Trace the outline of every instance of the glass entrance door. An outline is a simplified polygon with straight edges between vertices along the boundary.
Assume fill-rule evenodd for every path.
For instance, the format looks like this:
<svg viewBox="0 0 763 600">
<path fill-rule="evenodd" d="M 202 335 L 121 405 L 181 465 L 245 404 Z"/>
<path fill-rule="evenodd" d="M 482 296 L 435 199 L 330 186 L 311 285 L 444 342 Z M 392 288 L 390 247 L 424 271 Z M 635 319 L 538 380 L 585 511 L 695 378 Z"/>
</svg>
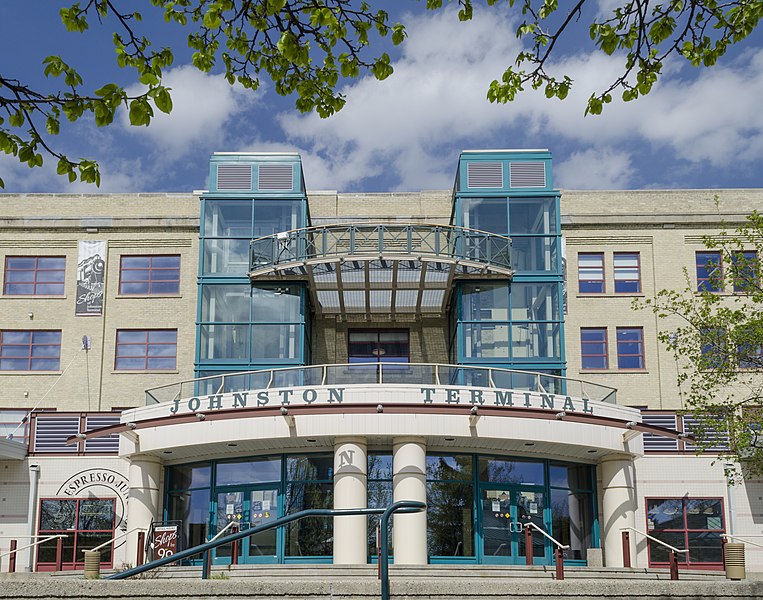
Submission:
<svg viewBox="0 0 763 600">
<path fill-rule="evenodd" d="M 217 493 L 216 531 L 219 532 L 228 527 L 224 535 L 250 528 L 257 527 L 277 519 L 279 515 L 279 496 L 277 488 L 265 487 L 238 489 Z M 277 562 L 280 534 L 275 528 L 253 535 L 238 542 L 238 563 Z M 233 544 L 216 548 L 215 561 L 221 564 L 230 564 Z"/>
<path fill-rule="evenodd" d="M 524 531 L 526 523 L 530 522 L 547 531 L 544 518 L 545 508 L 545 493 L 541 490 L 530 490 L 505 487 L 503 488 L 482 488 L 480 498 L 481 557 L 484 564 L 525 564 L 526 553 Z M 547 540 L 537 531 L 533 537 L 532 555 L 534 564 L 549 564 L 550 554 L 547 547 Z"/>
</svg>

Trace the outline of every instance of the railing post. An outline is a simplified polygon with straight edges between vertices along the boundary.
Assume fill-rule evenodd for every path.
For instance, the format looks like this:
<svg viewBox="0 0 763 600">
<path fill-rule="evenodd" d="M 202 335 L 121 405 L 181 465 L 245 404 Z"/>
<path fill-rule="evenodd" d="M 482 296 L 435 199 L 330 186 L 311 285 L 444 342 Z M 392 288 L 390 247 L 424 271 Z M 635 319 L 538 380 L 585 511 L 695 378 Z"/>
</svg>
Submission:
<svg viewBox="0 0 763 600">
<path fill-rule="evenodd" d="M 232 543 L 231 548 L 231 565 L 237 565 L 238 563 L 238 540 L 234 540 Z"/>
<path fill-rule="evenodd" d="M 533 532 L 531 526 L 525 526 L 524 530 L 524 534 L 526 562 L 526 566 L 533 566 Z"/>
<path fill-rule="evenodd" d="M 10 552 L 8 572 L 11 573 L 15 573 L 16 571 L 17 551 L 16 553 L 17 545 L 17 540 L 14 539 L 10 541 Z"/>
<path fill-rule="evenodd" d="M 138 531 L 137 546 L 136 566 L 140 566 L 144 564 L 145 550 L 145 531 Z"/>
<path fill-rule="evenodd" d="M 63 549 L 63 538 L 59 537 L 56 541 L 56 552 L 55 571 L 63 571 L 62 567 L 63 555 L 62 557 Z"/>
<path fill-rule="evenodd" d="M 629 532 L 627 531 L 622 531 L 622 542 L 623 564 L 623 568 L 631 568 L 631 560 L 630 549 Z"/>
<path fill-rule="evenodd" d="M 678 564 L 676 552 L 672 549 L 669 554 L 670 574 L 670 580 L 679 580 L 678 571 Z"/>
<path fill-rule="evenodd" d="M 555 550 L 555 556 L 556 578 L 558 580 L 564 580 L 564 554 L 562 548 L 558 547 Z"/>
<path fill-rule="evenodd" d="M 210 573 L 211 567 L 212 555 L 210 550 L 206 550 L 203 554 L 203 558 L 201 578 L 204 579 L 208 579 Z"/>
</svg>

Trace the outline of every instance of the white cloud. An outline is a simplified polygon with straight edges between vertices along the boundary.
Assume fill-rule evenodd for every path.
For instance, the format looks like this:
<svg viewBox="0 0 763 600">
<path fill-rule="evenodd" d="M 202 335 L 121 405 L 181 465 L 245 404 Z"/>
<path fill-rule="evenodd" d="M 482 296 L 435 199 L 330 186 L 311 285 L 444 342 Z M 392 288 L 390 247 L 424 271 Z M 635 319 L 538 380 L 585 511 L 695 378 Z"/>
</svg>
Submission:
<svg viewBox="0 0 763 600">
<path fill-rule="evenodd" d="M 168 160 L 184 155 L 194 146 L 203 145 L 207 148 L 214 148 L 222 144 L 226 134 L 226 126 L 231 127 L 231 119 L 248 108 L 259 97 L 259 93 L 251 92 L 237 85 L 232 86 L 220 75 L 211 75 L 201 72 L 190 64 L 169 70 L 165 74 L 163 83 L 170 88 L 173 102 L 172 112 L 168 115 L 157 109 L 148 128 L 129 126 L 127 111 L 121 111 L 121 125 L 132 134 L 144 136 L 161 151 L 169 153 Z M 142 86 L 133 86 L 127 91 L 133 95 L 143 90 Z"/>
<path fill-rule="evenodd" d="M 289 142 L 303 151 L 307 181 L 310 188 L 360 188 L 364 181 L 384 174 L 387 180 L 397 181 L 397 189 L 448 188 L 452 182 L 457 149 L 467 147 L 554 147 L 561 137 L 569 147 L 583 146 L 566 163 L 593 171 L 578 180 L 580 186 L 624 187 L 636 181 L 636 156 L 610 150 L 625 144 L 639 147 L 638 165 L 655 149 L 664 149 L 688 164 L 707 164 L 721 168 L 740 162 L 757 161 L 763 146 L 763 113 L 757 107 L 763 94 L 763 51 L 748 53 L 733 64 L 706 69 L 688 69 L 677 59 L 665 68 L 666 75 L 649 95 L 631 103 L 622 103 L 617 96 L 601 116 L 583 116 L 587 97 L 604 89 L 622 73 L 621 59 L 593 51 L 566 56 L 549 65 L 549 70 L 557 74 L 569 73 L 575 79 L 572 91 L 565 101 L 547 100 L 541 91 L 527 90 L 509 105 L 492 105 L 484 98 L 490 81 L 499 77 L 520 49 L 506 11 L 484 10 L 477 13 L 473 22 L 459 23 L 452 8 L 409 18 L 408 29 L 410 34 L 392 77 L 383 83 L 366 76 L 344 89 L 349 103 L 339 114 L 327 120 L 285 112 L 278 117 Z M 606 158 L 615 162 L 606 174 L 596 161 Z M 567 173 L 565 186 L 576 180 L 571 168 L 561 168 L 560 175 Z M 638 181 L 647 186 L 653 181 L 651 173 L 642 173 Z"/>
<path fill-rule="evenodd" d="M 554 165 L 555 183 L 557 187 L 572 189 L 620 189 L 627 188 L 631 184 L 634 173 L 631 156 L 625 152 L 619 152 L 609 148 L 597 148 L 573 153 L 569 158 Z"/>
</svg>

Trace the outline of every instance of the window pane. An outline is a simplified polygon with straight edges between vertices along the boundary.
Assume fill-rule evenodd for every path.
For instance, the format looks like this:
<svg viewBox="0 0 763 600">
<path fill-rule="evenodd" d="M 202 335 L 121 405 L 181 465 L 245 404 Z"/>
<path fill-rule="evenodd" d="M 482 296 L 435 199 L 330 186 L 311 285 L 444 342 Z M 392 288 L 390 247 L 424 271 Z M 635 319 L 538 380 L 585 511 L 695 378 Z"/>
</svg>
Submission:
<svg viewBox="0 0 763 600">
<path fill-rule="evenodd" d="M 314 517 L 290 523 L 286 527 L 286 556 L 331 556 L 333 552 L 333 520 L 328 518 Z M 333 508 L 333 483 L 300 483 L 287 485 L 286 514 L 290 514 L 304 510 L 315 508 Z"/>
<path fill-rule="evenodd" d="M 723 276 L 720 252 L 696 252 L 696 265 L 697 287 L 698 291 L 707 291 L 714 292 L 723 290 Z"/>
<path fill-rule="evenodd" d="M 205 204 L 204 225 L 203 236 L 208 237 L 243 237 L 251 239 L 252 235 L 253 204 L 251 200 L 214 200 L 206 199 Z"/>
<path fill-rule="evenodd" d="M 207 487 L 210 485 L 211 466 L 206 465 L 183 465 L 171 467 L 169 471 L 170 483 L 170 489 L 181 489 Z"/>
<path fill-rule="evenodd" d="M 509 203 L 510 231 L 512 235 L 519 233 L 526 234 L 554 234 L 556 230 L 556 201 L 552 198 L 510 198 Z"/>
<path fill-rule="evenodd" d="M 302 327 L 298 325 L 256 325 L 252 327 L 251 346 L 251 359 L 282 360 L 296 358 L 300 348 Z"/>
<path fill-rule="evenodd" d="M 605 328 L 583 328 L 581 331 L 581 360 L 583 369 L 608 369 L 607 333 Z"/>
<path fill-rule="evenodd" d="M 632 328 L 628 329 L 622 328 L 617 328 L 617 335 L 618 369 L 644 369 L 643 344 L 643 332 L 641 328 Z"/>
<path fill-rule="evenodd" d="M 92 500 L 79 500 L 78 528 L 84 530 L 109 530 L 113 529 L 114 521 L 114 500 Z"/>
<path fill-rule="evenodd" d="M 456 483 L 428 482 L 427 487 L 427 537 L 428 555 L 433 556 L 474 556 L 473 493 L 473 487 L 471 483 L 462 484 Z"/>
<path fill-rule="evenodd" d="M 462 222 L 464 227 L 497 234 L 504 235 L 508 235 L 508 203 L 506 198 L 471 198 L 469 199 L 462 199 Z"/>
<path fill-rule="evenodd" d="M 254 460 L 249 461 L 218 463 L 216 485 L 227 485 L 249 483 L 278 482 L 281 480 L 281 460 L 277 458 L 266 458 L 262 459 Z"/>
<path fill-rule="evenodd" d="M 639 258 L 639 253 L 614 253 L 614 267 L 615 293 L 638 293 L 641 291 Z"/>
<path fill-rule="evenodd" d="M 605 290 L 604 277 L 604 257 L 603 253 L 580 253 L 578 256 L 578 267 L 579 293 L 603 293 Z"/>
<path fill-rule="evenodd" d="M 251 289 L 252 296 L 252 321 L 264 323 L 270 322 L 275 323 L 301 322 L 302 318 L 301 311 L 301 289 L 297 287 L 284 287 L 274 288 L 255 287 Z"/>
<path fill-rule="evenodd" d="M 465 356 L 469 358 L 500 358 L 507 359 L 509 356 L 509 328 L 508 324 L 461 324 L 464 337 L 464 346 Z"/>
<path fill-rule="evenodd" d="M 551 464 L 549 470 L 551 481 L 550 485 L 556 487 L 561 487 L 571 489 L 578 489 L 589 490 L 593 487 L 590 467 L 586 465 L 557 465 Z"/>
<path fill-rule="evenodd" d="M 723 562 L 723 556 L 721 536 L 721 532 L 688 532 L 689 560 L 693 563 L 719 563 Z"/>
<path fill-rule="evenodd" d="M 462 320 L 473 321 L 488 320 L 507 321 L 509 317 L 509 286 L 505 284 L 496 284 L 482 283 L 480 284 L 463 284 L 462 289 Z"/>
<path fill-rule="evenodd" d="M 557 238 L 552 236 L 512 236 L 511 260 L 513 268 L 517 271 L 545 272 L 550 271 L 556 272 L 558 268 L 557 259 Z"/>
<path fill-rule="evenodd" d="M 723 518 L 720 499 L 686 499 L 687 525 L 688 529 L 698 529 L 723 530 Z"/>
<path fill-rule="evenodd" d="M 42 531 L 75 529 L 76 500 L 41 500 L 41 509 L 40 530 Z"/>
<path fill-rule="evenodd" d="M 4 293 L 8 295 L 63 295 L 64 289 L 65 257 L 6 257 L 5 282 Z"/>
<path fill-rule="evenodd" d="M 176 369 L 177 341 L 177 330 L 117 330 L 117 338 L 115 365 L 116 370 L 146 370 L 150 369 L 163 370 Z"/>
<path fill-rule="evenodd" d="M 248 237 L 244 239 L 206 239 L 203 243 L 203 274 L 224 274 L 245 275 L 249 270 L 249 249 L 251 241 Z"/>
<path fill-rule="evenodd" d="M 302 206 L 302 201 L 290 200 L 267 201 L 257 200 L 254 203 L 254 230 L 253 237 L 256 238 L 292 230 L 297 229 L 303 226 L 300 218 Z"/>
<path fill-rule="evenodd" d="M 741 252 L 735 252 L 732 256 L 732 274 L 735 292 L 754 291 L 759 284 L 760 279 L 759 272 L 759 265 L 756 251 L 743 251 Z"/>
<path fill-rule="evenodd" d="M 559 284 L 536 284 L 515 283 L 511 284 L 511 320 L 544 321 L 556 321 L 560 320 L 559 297 Z"/>
<path fill-rule="evenodd" d="M 565 551 L 565 557 L 574 560 L 586 559 L 587 549 L 591 546 L 592 514 L 592 493 L 578 493 L 565 490 L 551 489 L 552 536 L 563 544 L 571 547 Z"/>
<path fill-rule="evenodd" d="M 295 455 L 287 458 L 287 479 L 291 481 L 320 480 L 329 480 L 333 479 L 333 456 L 317 455 L 305 455 L 301 456 Z"/>
<path fill-rule="evenodd" d="M 651 499 L 647 501 L 648 523 L 650 532 L 653 530 L 674 529 L 684 529 L 683 500 L 679 499 Z"/>
<path fill-rule="evenodd" d="M 200 355 L 203 360 L 220 360 L 224 359 L 246 361 L 249 357 L 250 324 L 240 324 L 238 325 L 204 325 L 200 327 L 201 340 L 200 347 Z"/>
<path fill-rule="evenodd" d="M 685 549 L 686 541 L 684 532 L 676 532 L 654 531 L 650 535 L 680 550 Z M 669 549 L 660 544 L 648 541 L 650 562 L 665 563 L 669 562 Z M 686 553 L 677 553 L 678 562 L 682 563 L 686 562 Z"/>
<path fill-rule="evenodd" d="M 559 358 L 561 353 L 561 341 L 560 334 L 561 328 L 559 323 L 516 323 L 512 325 L 511 332 L 512 337 L 511 350 L 511 356 L 516 359 L 531 358 Z"/>
<path fill-rule="evenodd" d="M 250 322 L 251 288 L 250 284 L 227 284 L 225 285 L 204 285 L 202 289 L 202 298 L 201 321 L 206 322 Z"/>
<path fill-rule="evenodd" d="M 480 480 L 501 483 L 519 483 L 539 485 L 545 485 L 544 466 L 541 462 L 518 461 L 480 457 L 479 462 Z"/>
<path fill-rule="evenodd" d="M 460 480 L 464 479 L 469 480 L 472 478 L 472 457 L 469 455 L 461 455 L 439 456 L 426 456 L 427 472 L 426 476 L 428 480 Z"/>
</svg>

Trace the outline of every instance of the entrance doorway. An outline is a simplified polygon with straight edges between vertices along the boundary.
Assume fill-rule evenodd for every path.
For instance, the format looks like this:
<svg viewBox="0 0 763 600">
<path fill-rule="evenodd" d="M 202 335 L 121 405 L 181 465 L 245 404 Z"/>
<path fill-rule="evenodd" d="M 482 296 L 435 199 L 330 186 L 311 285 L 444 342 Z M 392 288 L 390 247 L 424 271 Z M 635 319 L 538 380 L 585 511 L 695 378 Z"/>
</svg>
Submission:
<svg viewBox="0 0 763 600">
<path fill-rule="evenodd" d="M 546 495 L 543 488 L 526 489 L 510 486 L 482 487 L 480 497 L 480 545 L 481 562 L 485 564 L 526 564 L 525 525 L 530 522 L 547 532 L 550 529 L 546 520 Z M 532 548 L 533 564 L 544 565 L 550 564 L 551 554 L 547 539 L 536 531 L 534 535 Z"/>
<path fill-rule="evenodd" d="M 280 515 L 280 506 L 279 491 L 277 487 L 258 486 L 232 489 L 217 492 L 216 513 L 216 531 L 219 532 L 228 526 L 225 535 L 246 529 L 260 526 L 277 519 Z M 237 563 L 276 563 L 278 558 L 278 549 L 282 546 L 280 530 L 271 529 L 240 540 L 237 546 Z M 215 554 L 215 564 L 230 564 L 233 544 L 217 547 Z"/>
</svg>

